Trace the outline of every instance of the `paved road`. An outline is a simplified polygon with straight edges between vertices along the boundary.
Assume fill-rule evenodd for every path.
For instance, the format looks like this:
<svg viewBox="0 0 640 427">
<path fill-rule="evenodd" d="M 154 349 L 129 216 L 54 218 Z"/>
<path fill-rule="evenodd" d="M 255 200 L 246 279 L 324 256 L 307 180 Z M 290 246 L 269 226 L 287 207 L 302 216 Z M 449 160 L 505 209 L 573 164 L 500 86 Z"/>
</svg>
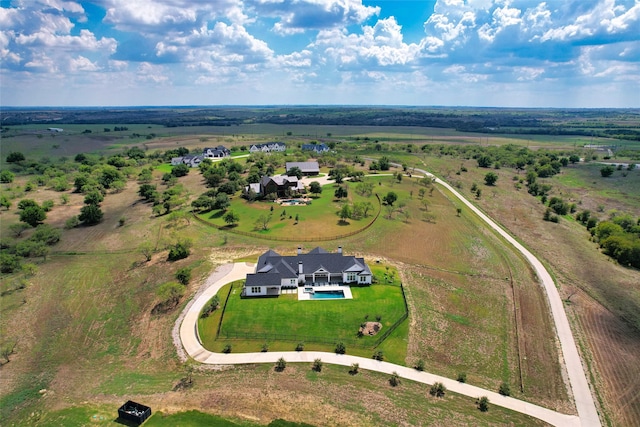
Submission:
<svg viewBox="0 0 640 427">
<path fill-rule="evenodd" d="M 300 352 L 232 353 L 228 354 L 214 353 L 205 349 L 199 339 L 197 329 L 197 319 L 203 307 L 225 284 L 245 278 L 246 274 L 253 272 L 254 267 L 246 263 L 234 263 L 230 269 L 228 264 L 221 267 L 212 275 L 196 298 L 187 307 L 179 331 L 181 342 L 187 354 L 199 363 L 220 365 L 262 363 L 275 363 L 281 356 L 288 362 L 305 362 L 310 363 L 319 358 L 325 363 L 347 366 L 358 363 L 360 368 L 389 374 L 396 372 L 400 377 L 429 385 L 440 381 L 449 390 L 473 398 L 487 396 L 491 404 L 501 406 L 542 420 L 554 426 L 577 427 L 581 425 L 577 416 L 562 414 L 543 407 L 509 397 L 502 396 L 498 393 L 467 384 L 460 383 L 454 380 L 403 366 L 350 355 L 338 355 L 334 353 L 304 351 Z"/>
</svg>

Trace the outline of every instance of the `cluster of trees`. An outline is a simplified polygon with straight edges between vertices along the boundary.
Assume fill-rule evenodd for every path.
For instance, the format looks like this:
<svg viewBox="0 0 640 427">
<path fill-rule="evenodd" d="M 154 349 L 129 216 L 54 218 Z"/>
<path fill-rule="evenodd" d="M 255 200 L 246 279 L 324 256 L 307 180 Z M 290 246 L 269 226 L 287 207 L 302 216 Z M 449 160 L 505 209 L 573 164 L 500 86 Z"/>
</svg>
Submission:
<svg viewBox="0 0 640 427">
<path fill-rule="evenodd" d="M 640 268 L 640 218 L 635 219 L 630 215 L 626 214 L 622 215 L 615 215 L 609 220 L 597 222 L 597 219 L 591 216 L 589 211 L 582 211 L 575 217 L 590 230 L 591 234 L 598 242 L 604 253 L 615 259 L 622 265 Z"/>
<path fill-rule="evenodd" d="M 19 271 L 25 268 L 31 268 L 22 261 L 26 258 L 32 258 L 41 257 L 45 260 L 50 251 L 50 247 L 58 243 L 61 237 L 61 230 L 53 227 L 47 224 L 41 224 L 37 225 L 29 237 L 21 239 L 24 231 L 30 227 L 26 224 L 22 223 L 13 224 L 9 227 L 14 236 L 14 239 L 3 237 L 0 241 L 0 272 L 5 273 L 10 273 Z"/>
</svg>

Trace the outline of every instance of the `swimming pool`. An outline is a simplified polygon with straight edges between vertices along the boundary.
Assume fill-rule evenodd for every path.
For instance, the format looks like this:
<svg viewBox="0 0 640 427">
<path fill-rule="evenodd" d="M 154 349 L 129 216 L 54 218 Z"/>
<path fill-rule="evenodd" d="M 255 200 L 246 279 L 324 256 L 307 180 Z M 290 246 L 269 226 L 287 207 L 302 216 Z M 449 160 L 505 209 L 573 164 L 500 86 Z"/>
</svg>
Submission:
<svg viewBox="0 0 640 427">
<path fill-rule="evenodd" d="M 342 290 L 329 290 L 325 291 L 321 290 L 316 290 L 315 292 L 310 295 L 310 299 L 343 299 L 345 298 L 344 291 Z"/>
</svg>

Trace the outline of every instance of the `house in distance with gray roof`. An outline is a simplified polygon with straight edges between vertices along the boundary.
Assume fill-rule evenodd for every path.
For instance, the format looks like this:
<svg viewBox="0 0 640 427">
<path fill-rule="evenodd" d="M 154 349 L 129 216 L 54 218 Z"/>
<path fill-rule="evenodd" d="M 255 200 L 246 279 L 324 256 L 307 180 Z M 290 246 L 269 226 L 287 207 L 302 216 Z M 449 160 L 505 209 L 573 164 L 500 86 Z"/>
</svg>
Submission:
<svg viewBox="0 0 640 427">
<path fill-rule="evenodd" d="M 259 257 L 255 272 L 247 275 L 242 295 L 246 297 L 263 296 L 279 296 L 282 289 L 295 289 L 299 286 L 311 287 L 329 285 L 343 285 L 354 284 L 367 285 L 372 283 L 372 274 L 369 267 L 362 258 L 344 255 L 340 246 L 336 253 L 330 253 L 319 246 L 307 253 L 303 253 L 300 247 L 295 256 L 283 256 L 270 249 Z"/>
</svg>

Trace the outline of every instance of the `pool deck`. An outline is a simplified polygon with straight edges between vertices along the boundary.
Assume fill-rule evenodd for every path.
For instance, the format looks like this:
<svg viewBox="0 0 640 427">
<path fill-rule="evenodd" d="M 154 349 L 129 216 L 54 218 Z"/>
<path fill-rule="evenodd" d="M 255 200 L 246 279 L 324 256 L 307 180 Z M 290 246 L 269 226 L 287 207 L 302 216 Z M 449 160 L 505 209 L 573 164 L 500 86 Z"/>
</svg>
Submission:
<svg viewBox="0 0 640 427">
<path fill-rule="evenodd" d="M 322 286 L 314 286 L 312 287 L 314 291 L 343 291 L 344 295 L 344 298 L 327 298 L 321 300 L 351 299 L 353 299 L 352 293 L 350 287 L 347 285 L 324 285 Z M 305 288 L 309 288 L 311 286 L 303 286 L 298 288 L 298 300 L 301 301 L 316 300 L 311 298 L 311 294 L 309 292 L 305 292 Z"/>
</svg>

